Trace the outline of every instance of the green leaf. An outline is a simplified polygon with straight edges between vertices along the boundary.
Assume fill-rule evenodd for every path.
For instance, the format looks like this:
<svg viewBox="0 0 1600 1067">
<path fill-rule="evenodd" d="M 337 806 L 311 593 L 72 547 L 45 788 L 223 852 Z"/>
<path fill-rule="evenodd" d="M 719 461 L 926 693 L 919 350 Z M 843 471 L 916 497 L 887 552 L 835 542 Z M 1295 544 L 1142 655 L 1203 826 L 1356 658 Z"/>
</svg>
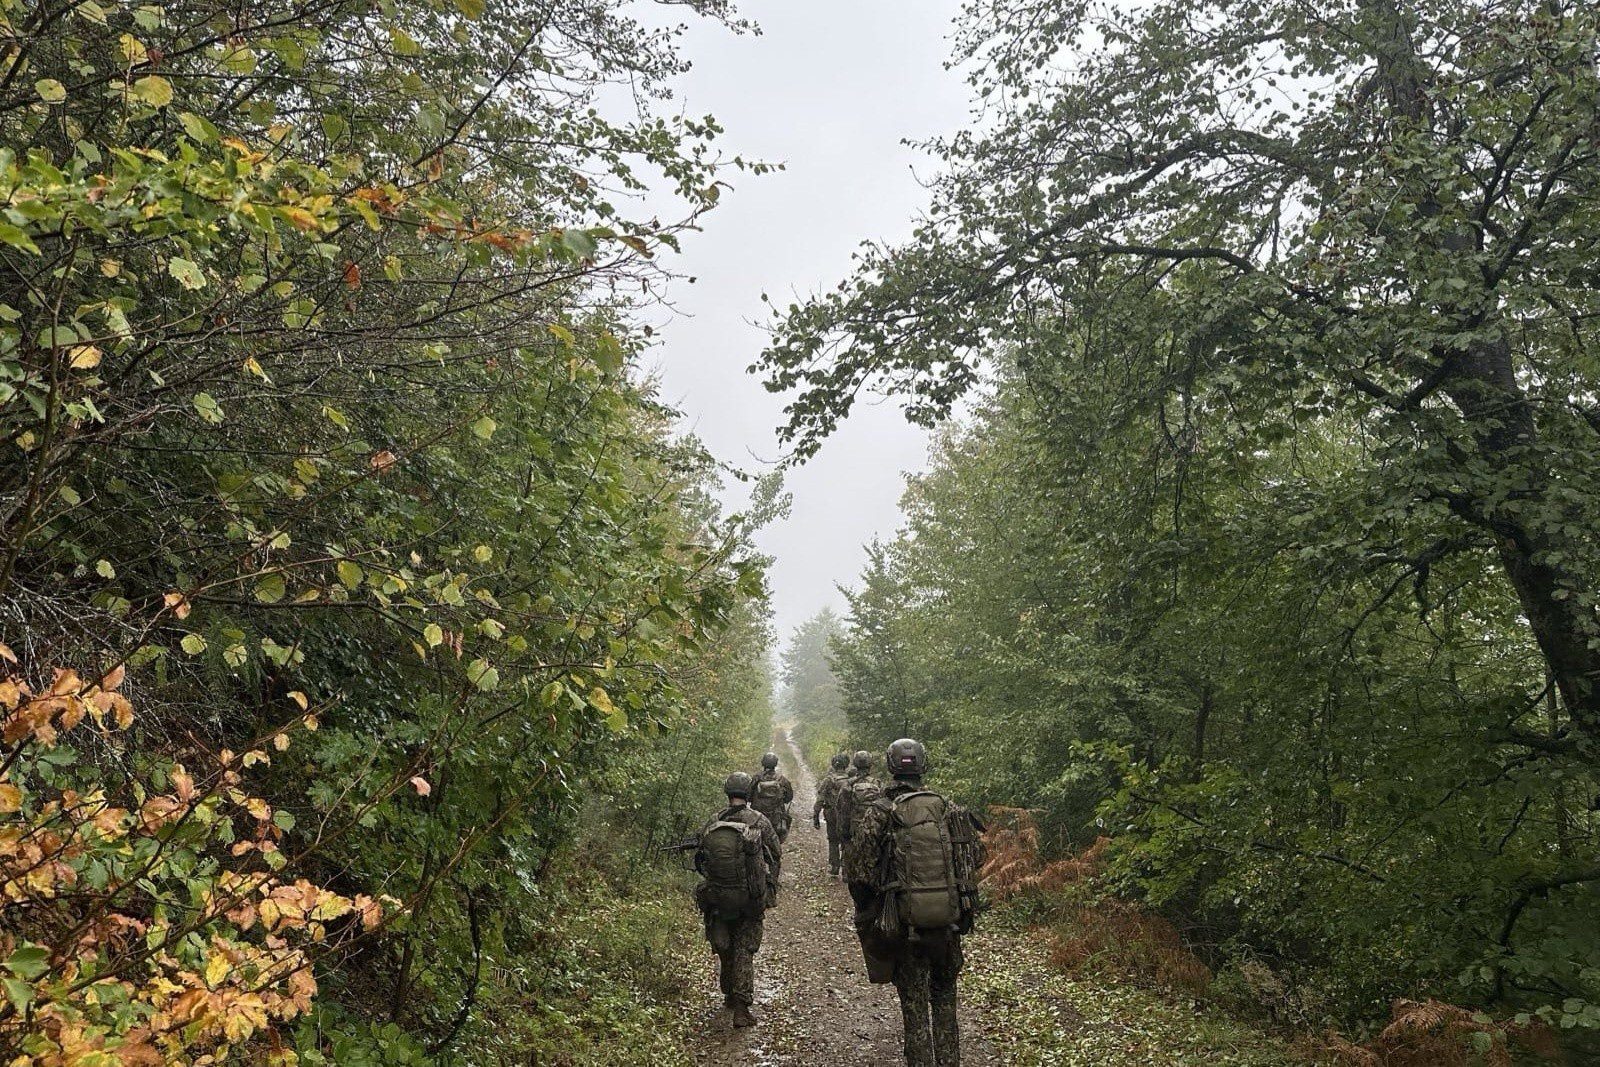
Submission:
<svg viewBox="0 0 1600 1067">
<path fill-rule="evenodd" d="M 172 102 L 174 95 L 171 84 L 163 77 L 156 75 L 149 75 L 136 80 L 131 87 L 132 94 L 137 98 L 157 108 L 163 108 Z"/>
<path fill-rule="evenodd" d="M 586 231 L 576 228 L 570 228 L 563 231 L 561 240 L 564 246 L 581 258 L 588 258 L 594 255 L 598 248 L 596 242 Z"/>
<path fill-rule="evenodd" d="M 347 588 L 353 590 L 359 587 L 364 577 L 364 572 L 361 566 L 353 561 L 347 560 L 340 560 L 336 565 L 336 570 L 339 581 Z"/>
<path fill-rule="evenodd" d="M 220 134 L 217 128 L 208 120 L 201 116 L 188 112 L 180 112 L 179 119 L 189 137 L 198 143 L 205 144 L 214 143 L 220 139 Z"/>
<path fill-rule="evenodd" d="M 255 599 L 260 602 L 270 604 L 277 603 L 284 598 L 286 591 L 285 579 L 278 572 L 267 576 L 257 583 L 254 590 Z"/>
<path fill-rule="evenodd" d="M 243 643 L 235 643 L 227 647 L 223 653 L 223 659 L 225 664 L 230 667 L 236 669 L 243 667 L 248 661 L 248 650 Z"/>
<path fill-rule="evenodd" d="M 488 416 L 482 416 L 472 424 L 472 432 L 480 439 L 487 440 L 491 438 L 497 429 L 497 422 Z"/>
<path fill-rule="evenodd" d="M 170 260 L 168 264 L 168 271 L 185 289 L 196 290 L 204 287 L 207 283 L 205 276 L 197 264 L 185 258 L 177 257 Z"/>
<path fill-rule="evenodd" d="M 624 355 L 620 344 L 614 335 L 608 332 L 603 332 L 596 338 L 594 355 L 597 363 L 606 374 L 614 374 L 621 370 L 624 362 Z"/>
<path fill-rule="evenodd" d="M 461 13 L 469 19 L 475 20 L 481 17 L 485 9 L 485 0 L 455 0 L 455 5 Z"/>
<path fill-rule="evenodd" d="M 35 90 L 40 98 L 49 103 L 58 103 L 64 101 L 67 94 L 65 86 L 59 80 L 46 78 L 35 82 Z"/>
<path fill-rule="evenodd" d="M 224 413 L 219 403 L 208 393 L 202 392 L 195 395 L 192 402 L 196 411 L 205 422 L 215 425 L 224 421 Z"/>
<path fill-rule="evenodd" d="M 480 658 L 472 661 L 467 668 L 467 679 L 481 691 L 489 691 L 498 687 L 499 679 L 498 671 L 485 660 Z"/>
<path fill-rule="evenodd" d="M 588 699 L 589 704 L 601 712 L 604 720 L 613 733 L 621 733 L 627 729 L 628 717 L 625 711 L 616 705 L 604 689 L 597 687 L 591 690 Z"/>
<path fill-rule="evenodd" d="M 101 559 L 96 562 L 95 569 L 96 573 L 101 577 L 109 580 L 116 578 L 116 572 L 115 568 L 111 562 L 105 559 Z"/>
<path fill-rule="evenodd" d="M 26 1011 L 34 998 L 34 992 L 31 986 L 16 978 L 7 977 L 0 980 L 0 985 L 4 988 L 6 996 L 17 1012 L 21 1013 Z"/>
<path fill-rule="evenodd" d="M 25 945 L 13 951 L 3 965 L 14 974 L 25 979 L 35 979 L 49 969 L 49 950 L 38 945 Z"/>
<path fill-rule="evenodd" d="M 421 54 L 422 49 L 418 42 L 402 29 L 395 27 L 390 27 L 389 33 L 395 53 L 402 56 L 413 56 Z"/>
<path fill-rule="evenodd" d="M 16 247 L 35 255 L 40 254 L 40 250 L 24 230 L 8 222 L 0 221 L 0 242 Z"/>
<path fill-rule="evenodd" d="M 438 646 L 443 642 L 444 638 L 443 630 L 438 624 L 430 623 L 425 626 L 423 632 L 424 641 L 431 647 Z"/>
<path fill-rule="evenodd" d="M 189 633 L 180 640 L 180 648 L 187 654 L 192 656 L 200 654 L 206 650 L 207 643 L 204 637 L 197 633 Z"/>
</svg>

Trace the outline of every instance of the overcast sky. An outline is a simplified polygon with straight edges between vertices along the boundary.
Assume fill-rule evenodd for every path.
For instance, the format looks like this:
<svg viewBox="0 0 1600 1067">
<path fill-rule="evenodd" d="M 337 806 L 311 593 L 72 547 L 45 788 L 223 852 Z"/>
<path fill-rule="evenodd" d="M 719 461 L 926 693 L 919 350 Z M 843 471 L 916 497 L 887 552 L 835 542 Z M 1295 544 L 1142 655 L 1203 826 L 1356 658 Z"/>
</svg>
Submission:
<svg viewBox="0 0 1600 1067">
<path fill-rule="evenodd" d="M 931 174 L 931 162 L 900 142 L 954 131 L 966 117 L 966 90 L 959 74 L 943 69 L 955 0 L 743 0 L 739 12 L 761 24 L 762 35 L 735 36 L 710 26 L 692 26 L 683 47 L 695 67 L 681 86 L 680 102 L 687 114 L 714 114 L 727 131 L 722 143 L 730 153 L 786 164 L 779 174 L 739 177 L 672 266 L 698 280 L 674 286 L 675 317 L 656 319 L 663 343 L 652 353 L 667 399 L 685 411 L 685 423 L 718 457 L 752 470 L 767 470 L 780 453 L 775 434 L 784 403 L 745 371 L 764 345 L 762 292 L 778 305 L 836 283 L 848 273 L 851 253 L 863 240 L 903 238 L 927 198 L 917 179 Z M 764 533 L 760 547 L 775 558 L 771 579 L 778 636 L 785 641 L 794 626 L 826 605 L 843 608 L 835 583 L 853 583 L 864 562 L 863 544 L 897 528 L 904 472 L 924 466 L 926 433 L 906 424 L 895 405 L 861 406 L 815 458 L 785 479 L 793 500 L 792 517 Z"/>
</svg>

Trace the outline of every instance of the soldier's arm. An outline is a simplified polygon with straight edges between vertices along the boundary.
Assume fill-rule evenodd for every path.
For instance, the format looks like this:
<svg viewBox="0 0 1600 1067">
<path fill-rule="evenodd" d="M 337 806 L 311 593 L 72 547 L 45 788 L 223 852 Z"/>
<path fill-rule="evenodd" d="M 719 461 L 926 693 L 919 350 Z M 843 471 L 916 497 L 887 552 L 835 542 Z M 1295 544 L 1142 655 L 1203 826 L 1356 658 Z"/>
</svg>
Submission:
<svg viewBox="0 0 1600 1067">
<path fill-rule="evenodd" d="M 779 776 L 783 787 L 784 803 L 789 804 L 794 800 L 795 792 L 791 782 L 786 776 Z"/>
</svg>

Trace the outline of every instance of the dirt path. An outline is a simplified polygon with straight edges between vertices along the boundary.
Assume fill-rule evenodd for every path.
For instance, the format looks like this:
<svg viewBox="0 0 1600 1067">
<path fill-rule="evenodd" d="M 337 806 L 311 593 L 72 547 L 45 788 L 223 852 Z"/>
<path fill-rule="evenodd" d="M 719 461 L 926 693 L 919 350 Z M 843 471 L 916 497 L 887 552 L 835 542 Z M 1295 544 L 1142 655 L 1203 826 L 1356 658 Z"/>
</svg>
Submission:
<svg viewBox="0 0 1600 1067">
<path fill-rule="evenodd" d="M 785 772 L 795 784 L 794 825 L 786 844 L 782 888 L 777 906 L 767 915 L 763 948 L 756 958 L 758 1027 L 734 1031 L 717 989 L 714 960 L 709 953 L 699 996 L 704 1003 L 696 1045 L 700 1067 L 801 1067 L 858 1063 L 903 1064 L 899 1005 L 893 986 L 868 984 L 850 918 L 851 906 L 846 888 L 828 877 L 826 832 L 811 828 L 814 782 L 791 742 L 783 751 Z M 967 1067 L 997 1067 L 998 1063 L 968 1012 L 963 1014 L 963 1064 Z"/>
</svg>

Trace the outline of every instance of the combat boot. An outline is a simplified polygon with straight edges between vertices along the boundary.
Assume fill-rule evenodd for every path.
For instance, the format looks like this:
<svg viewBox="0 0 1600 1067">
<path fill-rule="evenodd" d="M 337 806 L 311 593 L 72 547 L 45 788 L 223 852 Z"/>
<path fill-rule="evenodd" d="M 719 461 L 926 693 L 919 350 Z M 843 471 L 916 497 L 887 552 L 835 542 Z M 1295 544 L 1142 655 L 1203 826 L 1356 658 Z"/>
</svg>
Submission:
<svg viewBox="0 0 1600 1067">
<path fill-rule="evenodd" d="M 742 1004 L 735 1006 L 732 1025 L 737 1028 L 747 1028 L 757 1025 L 757 1020 L 750 1010 L 748 1006 Z"/>
</svg>

